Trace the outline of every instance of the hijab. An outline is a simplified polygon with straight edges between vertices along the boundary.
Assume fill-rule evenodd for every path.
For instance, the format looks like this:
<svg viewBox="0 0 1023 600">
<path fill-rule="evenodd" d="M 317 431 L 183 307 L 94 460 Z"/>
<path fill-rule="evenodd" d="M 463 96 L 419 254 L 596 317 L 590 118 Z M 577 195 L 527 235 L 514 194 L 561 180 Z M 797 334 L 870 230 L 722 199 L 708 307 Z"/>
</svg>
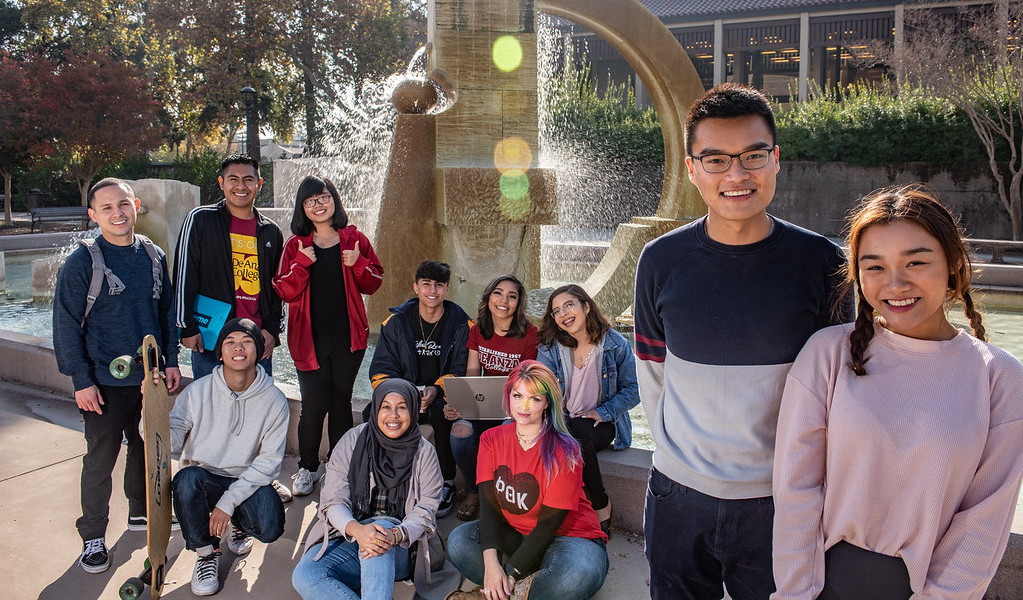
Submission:
<svg viewBox="0 0 1023 600">
<path fill-rule="evenodd" d="M 387 515 L 404 520 L 406 501 L 415 460 L 422 436 L 418 424 L 419 391 L 413 384 L 405 380 L 396 378 L 385 380 L 374 389 L 369 420 L 357 440 L 353 452 L 348 474 L 353 516 L 360 521 L 371 516 L 373 491 L 370 487 L 370 472 L 376 486 L 387 493 Z M 410 414 L 409 428 L 397 439 L 390 438 L 379 428 L 378 417 L 384 397 L 395 392 L 406 400 Z"/>
</svg>

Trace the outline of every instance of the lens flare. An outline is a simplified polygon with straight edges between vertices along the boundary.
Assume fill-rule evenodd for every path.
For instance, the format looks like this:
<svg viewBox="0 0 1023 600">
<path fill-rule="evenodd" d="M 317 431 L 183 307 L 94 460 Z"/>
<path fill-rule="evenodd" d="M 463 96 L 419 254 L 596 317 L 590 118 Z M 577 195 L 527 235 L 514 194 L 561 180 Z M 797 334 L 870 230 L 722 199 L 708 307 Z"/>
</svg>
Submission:
<svg viewBox="0 0 1023 600">
<path fill-rule="evenodd" d="M 501 174 L 499 186 L 503 197 L 513 200 L 518 200 L 528 195 L 529 191 L 529 183 L 528 176 L 522 170 L 514 169 L 509 169 Z"/>
<path fill-rule="evenodd" d="M 523 57 L 523 52 L 522 47 L 518 40 L 512 35 L 504 35 L 495 40 L 492 51 L 492 56 L 495 66 L 502 71 L 509 72 L 516 70 L 521 64 Z"/>
<path fill-rule="evenodd" d="M 510 137 L 500 141 L 495 147 L 494 154 L 494 163 L 496 168 L 503 173 L 509 170 L 525 171 L 530 167 L 532 160 L 532 152 L 527 142 L 521 138 L 517 137 Z"/>
</svg>

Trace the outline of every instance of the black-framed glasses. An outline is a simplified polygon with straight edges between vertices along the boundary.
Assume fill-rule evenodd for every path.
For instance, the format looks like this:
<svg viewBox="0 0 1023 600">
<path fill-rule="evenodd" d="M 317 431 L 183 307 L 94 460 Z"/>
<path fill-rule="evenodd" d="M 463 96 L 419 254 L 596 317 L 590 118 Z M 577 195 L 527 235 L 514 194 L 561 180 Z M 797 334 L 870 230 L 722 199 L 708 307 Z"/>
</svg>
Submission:
<svg viewBox="0 0 1023 600">
<path fill-rule="evenodd" d="M 333 199 L 332 195 L 328 193 L 327 193 L 307 198 L 303 201 L 303 206 L 309 208 L 310 208 L 317 204 L 322 205 L 326 205 L 331 203 Z"/>
<path fill-rule="evenodd" d="M 737 158 L 744 169 L 749 170 L 756 170 L 765 167 L 768 163 L 773 149 L 768 148 L 764 148 L 746 151 L 738 154 L 730 154 L 718 153 L 692 157 L 695 160 L 699 161 L 707 173 L 722 173 L 728 171 L 732 164 L 732 160 Z"/>
</svg>

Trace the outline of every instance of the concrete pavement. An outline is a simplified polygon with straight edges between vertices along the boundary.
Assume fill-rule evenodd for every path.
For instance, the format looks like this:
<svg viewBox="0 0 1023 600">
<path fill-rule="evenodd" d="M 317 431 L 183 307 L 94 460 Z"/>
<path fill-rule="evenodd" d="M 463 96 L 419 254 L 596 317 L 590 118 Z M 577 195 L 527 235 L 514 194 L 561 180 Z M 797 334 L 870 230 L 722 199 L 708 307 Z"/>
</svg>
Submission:
<svg viewBox="0 0 1023 600">
<path fill-rule="evenodd" d="M 107 542 L 111 549 L 111 568 L 102 574 L 86 574 L 77 564 L 82 545 L 73 524 L 80 513 L 79 477 L 85 446 L 81 419 L 74 404 L 64 397 L 0 381 L 0 510 L 0 574 L 6 583 L 0 584 L 0 597 L 15 599 L 117 598 L 118 587 L 130 577 L 138 576 L 145 558 L 145 533 L 126 531 L 127 502 L 121 489 L 124 464 L 122 451 L 115 469 Z M 216 598 L 299 598 L 290 585 L 290 575 L 301 554 L 301 541 L 314 520 L 317 492 L 286 505 L 287 523 L 283 537 L 269 546 L 256 542 L 250 555 L 236 558 L 224 547 L 220 567 L 221 590 Z M 648 598 L 647 571 L 641 540 L 632 534 L 615 533 L 608 548 L 612 567 L 598 600 Z M 189 586 L 195 555 L 186 550 L 179 534 L 173 535 L 168 551 L 169 567 L 163 597 L 173 599 L 193 598 Z M 280 481 L 287 483 L 298 467 L 295 457 L 287 457 Z M 412 587 L 400 582 L 394 587 L 397 600 L 412 598 Z M 445 533 L 459 523 L 452 514 L 440 522 Z"/>
</svg>

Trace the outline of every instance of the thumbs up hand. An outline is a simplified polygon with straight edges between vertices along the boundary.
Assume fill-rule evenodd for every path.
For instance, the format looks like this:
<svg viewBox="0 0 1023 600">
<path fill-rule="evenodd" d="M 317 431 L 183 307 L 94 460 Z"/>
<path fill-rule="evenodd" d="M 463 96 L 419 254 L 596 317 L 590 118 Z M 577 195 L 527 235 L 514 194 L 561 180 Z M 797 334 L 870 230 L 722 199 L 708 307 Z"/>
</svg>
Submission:
<svg viewBox="0 0 1023 600">
<path fill-rule="evenodd" d="M 300 239 L 298 243 L 300 253 L 304 254 L 308 257 L 311 262 L 315 262 L 316 258 L 314 250 L 312 246 L 304 247 Z"/>
<path fill-rule="evenodd" d="M 359 246 L 359 242 L 357 241 L 353 249 L 349 250 L 344 250 L 342 254 L 343 262 L 346 266 L 351 267 L 355 264 L 360 255 Z"/>
</svg>

